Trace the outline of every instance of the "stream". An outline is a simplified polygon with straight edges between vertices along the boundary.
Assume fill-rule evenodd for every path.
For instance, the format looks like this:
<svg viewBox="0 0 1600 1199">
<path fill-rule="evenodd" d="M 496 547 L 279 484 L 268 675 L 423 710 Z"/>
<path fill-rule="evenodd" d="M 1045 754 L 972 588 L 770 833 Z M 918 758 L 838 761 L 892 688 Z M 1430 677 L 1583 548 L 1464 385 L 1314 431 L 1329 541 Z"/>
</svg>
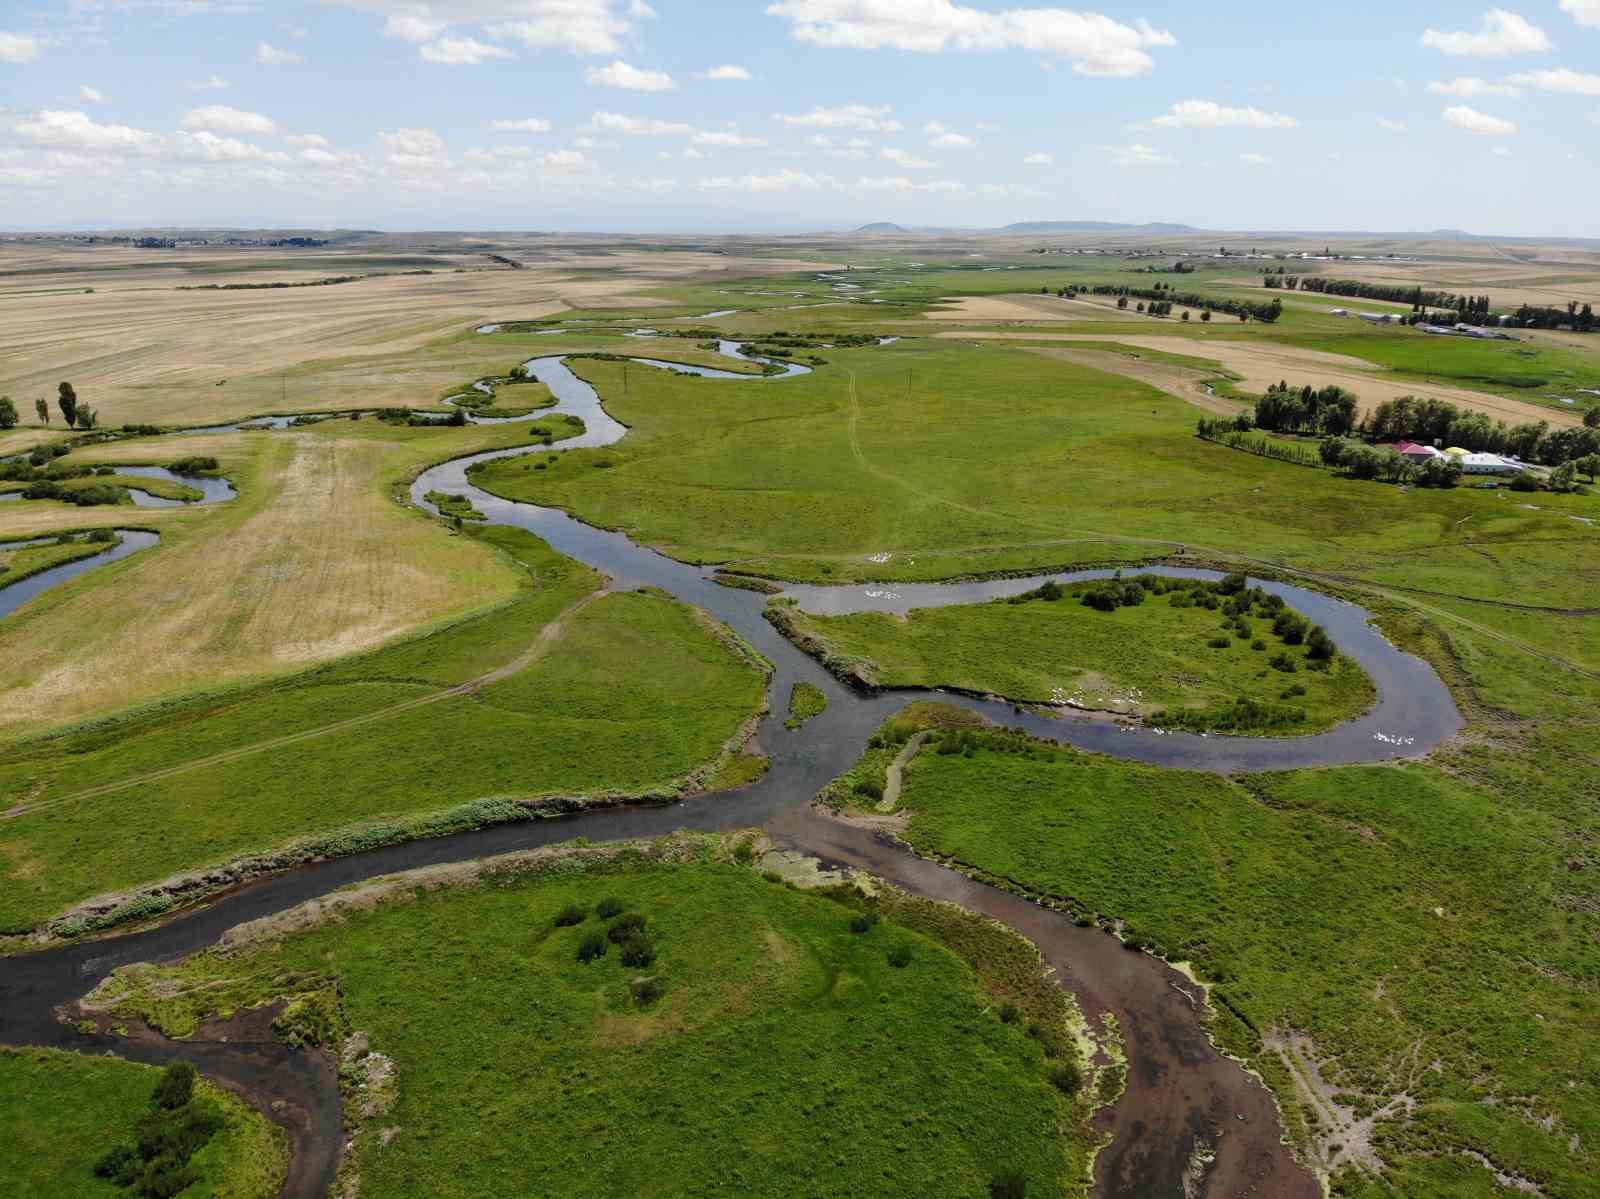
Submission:
<svg viewBox="0 0 1600 1199">
<path fill-rule="evenodd" d="M 1243 738 L 1166 733 L 1093 715 L 1019 713 L 1006 703 L 947 693 L 902 691 L 867 696 L 849 689 L 782 636 L 762 615 L 768 596 L 718 585 L 709 574 L 551 508 L 502 499 L 474 486 L 468 473 L 477 462 L 613 444 L 628 431 L 605 412 L 594 389 L 571 371 L 562 355 L 528 360 L 527 375 L 547 385 L 559 402 L 525 420 L 566 412 L 584 420 L 584 433 L 550 447 L 536 444 L 469 455 L 428 468 L 410 486 L 414 505 L 438 514 L 425 497 L 431 491 L 463 494 L 492 523 L 518 526 L 610 577 L 618 590 L 652 586 L 708 611 L 737 631 L 775 665 L 757 740 L 772 769 L 743 790 L 689 798 L 663 806 L 623 806 L 391 846 L 263 877 L 152 929 L 8 958 L 0 982 L 0 1039 L 163 1062 L 180 1056 L 245 1094 L 289 1131 L 295 1152 L 286 1197 L 320 1198 L 332 1181 L 340 1149 L 340 1101 L 333 1070 L 325 1055 L 291 1050 L 267 1039 L 179 1042 L 82 1034 L 54 1014 L 122 964 L 182 957 L 212 944 L 228 929 L 374 876 L 586 837 L 593 841 L 654 837 L 679 828 L 713 831 L 762 826 L 777 846 L 818 856 L 826 865 L 862 868 L 920 896 L 951 901 L 1004 922 L 1033 942 L 1094 1028 L 1114 1017 L 1129 1064 L 1127 1089 L 1096 1117 L 1109 1142 L 1096 1158 L 1094 1194 L 1105 1199 L 1188 1199 L 1253 1194 L 1291 1199 L 1320 1199 L 1320 1184 L 1282 1142 L 1283 1128 L 1271 1093 L 1239 1064 L 1218 1052 L 1206 1035 L 1206 1011 L 1191 981 L 1155 956 L 1125 949 L 1115 936 L 916 856 L 888 836 L 831 817 L 809 806 L 818 789 L 855 763 L 878 724 L 912 700 L 934 697 L 1043 738 L 1148 764 L 1218 772 L 1286 769 L 1420 756 L 1463 724 L 1443 683 L 1427 664 L 1387 643 L 1359 607 L 1287 584 L 1260 582 L 1318 624 L 1372 677 L 1380 698 L 1369 713 L 1325 733 L 1299 738 Z M 1032 589 L 1047 577 L 1070 581 L 1109 573 L 1083 571 L 990 582 L 789 588 L 786 593 L 811 612 L 887 611 L 980 601 Z M 739 382 L 760 405 L 763 385 L 811 372 L 795 363 L 768 377 L 634 358 L 639 364 Z M 783 727 L 790 688 L 802 679 L 824 690 L 829 706 L 796 731 Z M 1161 568 L 1158 573 L 1215 578 L 1217 573 Z M 735 343 L 723 342 L 722 353 L 748 361 Z"/>
</svg>

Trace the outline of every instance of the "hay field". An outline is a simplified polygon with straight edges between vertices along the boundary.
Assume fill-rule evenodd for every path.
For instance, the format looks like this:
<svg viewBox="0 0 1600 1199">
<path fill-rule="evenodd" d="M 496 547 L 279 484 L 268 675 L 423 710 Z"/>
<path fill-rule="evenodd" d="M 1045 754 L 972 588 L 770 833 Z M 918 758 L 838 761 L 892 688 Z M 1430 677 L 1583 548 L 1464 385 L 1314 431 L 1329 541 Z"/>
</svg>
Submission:
<svg viewBox="0 0 1600 1199">
<path fill-rule="evenodd" d="M 0 740 L 154 700 L 287 672 L 369 648 L 414 629 L 499 602 L 515 593 L 518 575 L 498 557 L 395 504 L 387 485 L 429 462 L 471 449 L 515 441 L 505 426 L 434 432 L 340 424 L 304 432 L 242 433 L 161 442 L 137 441 L 80 452 L 81 461 L 159 461 L 178 452 L 216 454 L 241 493 L 232 503 L 189 509 L 78 509 L 52 503 L 8 504 L 0 519 L 4 535 L 132 523 L 160 530 L 163 543 L 45 594 L 0 623 Z"/>
<path fill-rule="evenodd" d="M 1471 390 L 1421 381 L 1388 379 L 1383 367 L 1350 356 L 1303 348 L 1279 342 L 1249 341 L 1219 337 L 1071 334 L 950 331 L 934 335 L 941 338 L 1092 342 L 1101 341 L 1177 355 L 1204 355 L 1240 376 L 1240 389 L 1258 393 L 1285 378 L 1294 385 L 1339 385 L 1357 394 L 1363 414 L 1383 401 L 1410 395 L 1447 401 L 1468 410 L 1481 412 L 1510 424 L 1545 421 L 1556 427 L 1581 425 L 1581 415 Z M 1096 367 L 1131 375 L 1130 363 L 1120 355 L 1107 355 Z M 1180 372 L 1171 376 L 1175 382 L 1186 382 Z"/>
<path fill-rule="evenodd" d="M 10 394 L 28 419 L 36 396 L 54 397 L 57 383 L 67 378 L 107 422 L 206 423 L 266 412 L 428 404 L 459 378 L 504 368 L 504 351 L 475 341 L 470 329 L 484 321 L 540 317 L 571 308 L 647 307 L 661 302 L 640 292 L 665 283 L 738 278 L 800 268 L 801 262 L 689 251 L 540 259 L 525 269 L 485 268 L 482 255 L 449 259 L 431 275 L 376 275 L 420 259 L 398 258 L 394 267 L 351 265 L 373 259 L 308 250 L 286 271 L 282 253 L 245 254 L 219 247 L 169 253 L 98 247 L 47 252 L 31 246 L 0 246 L 0 394 Z M 365 272 L 375 275 L 345 284 L 260 290 L 177 290 L 181 286 L 300 280 Z"/>
</svg>

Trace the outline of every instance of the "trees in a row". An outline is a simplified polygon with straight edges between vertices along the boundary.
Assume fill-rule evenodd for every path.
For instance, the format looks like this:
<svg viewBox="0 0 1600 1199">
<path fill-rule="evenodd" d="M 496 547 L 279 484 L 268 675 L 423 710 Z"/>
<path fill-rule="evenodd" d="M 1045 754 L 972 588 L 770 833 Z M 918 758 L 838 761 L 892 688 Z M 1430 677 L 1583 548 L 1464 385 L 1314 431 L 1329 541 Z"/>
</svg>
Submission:
<svg viewBox="0 0 1600 1199">
<path fill-rule="evenodd" d="M 1407 396 L 1380 403 L 1363 422 L 1362 431 L 1375 442 L 1409 440 L 1425 444 L 1441 444 L 1476 451 L 1507 454 L 1551 466 L 1600 452 L 1600 418 L 1579 428 L 1551 428 L 1543 421 L 1508 426 L 1502 421 L 1491 421 L 1485 414 L 1466 412 L 1446 401 Z"/>
<path fill-rule="evenodd" d="M 1169 285 L 1158 283 L 1150 287 L 1137 288 L 1110 284 L 1097 285 L 1090 289 L 1093 294 L 1147 300 L 1163 306 L 1165 311 L 1170 312 L 1173 305 L 1228 313 L 1246 319 L 1254 319 L 1269 323 L 1277 320 L 1282 310 L 1281 302 L 1276 298 L 1267 303 L 1249 300 L 1208 297 L 1197 293 L 1178 293 Z"/>
</svg>

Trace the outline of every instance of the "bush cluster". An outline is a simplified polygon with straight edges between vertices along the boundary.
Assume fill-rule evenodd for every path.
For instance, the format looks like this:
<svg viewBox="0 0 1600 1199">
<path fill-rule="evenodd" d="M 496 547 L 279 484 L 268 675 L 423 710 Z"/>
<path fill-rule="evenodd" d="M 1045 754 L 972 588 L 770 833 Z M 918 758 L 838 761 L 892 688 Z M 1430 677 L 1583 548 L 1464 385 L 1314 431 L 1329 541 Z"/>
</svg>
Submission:
<svg viewBox="0 0 1600 1199">
<path fill-rule="evenodd" d="M 190 1160 L 224 1125 L 220 1115 L 195 1103 L 194 1090 L 197 1075 L 194 1067 L 186 1062 L 175 1062 L 164 1070 L 152 1096 L 150 1110 L 137 1122 L 134 1145 L 118 1144 L 106 1152 L 95 1165 L 94 1174 L 147 1199 L 169 1199 L 196 1183 L 200 1175 Z"/>
</svg>

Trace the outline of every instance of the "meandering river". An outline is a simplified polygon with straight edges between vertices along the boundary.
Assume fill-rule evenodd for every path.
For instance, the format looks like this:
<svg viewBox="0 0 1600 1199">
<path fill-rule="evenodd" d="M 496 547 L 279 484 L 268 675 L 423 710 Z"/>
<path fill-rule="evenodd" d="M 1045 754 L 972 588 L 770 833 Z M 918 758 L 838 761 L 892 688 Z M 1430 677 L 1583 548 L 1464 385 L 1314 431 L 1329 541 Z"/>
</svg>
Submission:
<svg viewBox="0 0 1600 1199">
<path fill-rule="evenodd" d="M 717 585 L 707 571 L 662 556 L 621 534 L 592 528 L 559 510 L 502 499 L 473 485 L 469 472 L 477 462 L 615 443 L 627 433 L 560 355 L 526 362 L 527 375 L 548 385 L 559 403 L 524 420 L 567 412 L 584 420 L 584 434 L 549 447 L 538 444 L 471 455 L 432 467 L 411 484 L 412 503 L 430 511 L 429 491 L 464 494 L 491 522 L 527 528 L 563 553 L 607 574 L 618 588 L 654 586 L 716 615 L 762 652 L 776 668 L 757 739 L 773 766 L 748 788 L 655 807 L 611 808 L 560 820 L 532 821 L 380 849 L 267 877 L 150 930 L 8 959 L 0 976 L 0 1040 L 118 1053 L 156 1062 L 182 1056 L 247 1093 L 289 1129 L 296 1149 L 288 1196 L 321 1196 L 332 1179 L 340 1147 L 339 1096 L 327 1060 L 265 1041 L 137 1042 L 80 1033 L 53 1014 L 123 963 L 177 958 L 210 945 L 227 929 L 376 875 L 585 837 L 598 841 L 652 836 L 679 828 L 710 830 L 763 826 L 777 844 L 871 872 L 920 895 L 955 902 L 1004 922 L 1033 941 L 1094 1026 L 1114 1016 L 1129 1062 L 1127 1090 L 1098 1119 L 1110 1142 L 1097 1158 L 1095 1194 L 1106 1199 L 1176 1199 L 1243 1194 L 1316 1199 L 1321 1187 L 1287 1150 L 1272 1095 L 1237 1063 L 1217 1052 L 1207 1037 L 1204 1002 L 1188 979 L 1155 957 L 1124 949 L 1116 938 L 916 856 L 886 836 L 822 815 L 808 803 L 825 783 L 852 765 L 881 721 L 924 691 L 863 696 L 843 686 L 763 619 L 764 595 Z M 939 693 L 938 698 L 1050 740 L 1154 765 L 1229 772 L 1369 762 L 1421 754 L 1458 730 L 1462 719 L 1432 668 L 1388 643 L 1358 607 L 1283 583 L 1263 582 L 1327 631 L 1374 680 L 1380 699 L 1369 713 L 1327 733 L 1301 738 L 1240 738 L 1163 733 L 1091 717 L 1020 714 L 1005 704 Z M 1089 571 L 978 583 L 791 588 L 788 593 L 809 612 L 888 610 L 972 602 L 1032 589 L 1048 576 L 1066 581 L 1105 574 Z M 641 365 L 705 375 L 709 386 L 747 386 L 759 405 L 763 388 L 810 371 L 796 364 L 766 376 L 636 358 Z M 826 692 L 828 708 L 797 731 L 783 726 L 789 688 L 803 679 Z M 737 343 L 723 342 L 722 353 L 745 359 Z M 1162 573 L 1216 577 L 1214 573 L 1163 569 Z"/>
</svg>

